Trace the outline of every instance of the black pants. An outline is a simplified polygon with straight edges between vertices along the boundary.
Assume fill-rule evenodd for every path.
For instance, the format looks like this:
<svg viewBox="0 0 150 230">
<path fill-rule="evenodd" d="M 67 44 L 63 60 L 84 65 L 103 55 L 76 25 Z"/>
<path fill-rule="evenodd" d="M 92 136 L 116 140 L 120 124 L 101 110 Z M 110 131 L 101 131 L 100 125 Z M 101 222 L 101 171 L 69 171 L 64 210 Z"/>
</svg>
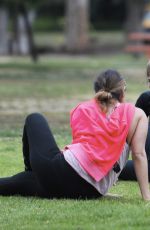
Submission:
<svg viewBox="0 0 150 230">
<path fill-rule="evenodd" d="M 138 99 L 136 103 L 136 106 L 142 109 L 148 117 L 150 114 L 150 91 L 145 91 L 147 92 L 142 93 Z M 137 180 L 134 168 L 133 161 L 129 159 L 125 167 L 121 173 L 119 177 L 120 179 L 125 180 Z M 147 136 L 145 149 L 146 151 L 148 162 L 148 170 L 149 182 L 150 180 L 150 124 L 149 122 L 148 132 Z"/>
<path fill-rule="evenodd" d="M 25 167 L 25 171 L 17 174 L 11 177 L 5 178 L 0 178 L 0 195 L 17 195 L 15 194 L 26 196 L 36 196 L 48 198 L 97 198 L 101 196 L 93 186 L 88 183 L 77 174 L 74 170 L 65 160 L 63 155 L 59 149 L 52 134 L 47 122 L 43 116 L 39 114 L 32 114 L 27 117 L 24 128 L 23 137 L 23 152 Z"/>
</svg>

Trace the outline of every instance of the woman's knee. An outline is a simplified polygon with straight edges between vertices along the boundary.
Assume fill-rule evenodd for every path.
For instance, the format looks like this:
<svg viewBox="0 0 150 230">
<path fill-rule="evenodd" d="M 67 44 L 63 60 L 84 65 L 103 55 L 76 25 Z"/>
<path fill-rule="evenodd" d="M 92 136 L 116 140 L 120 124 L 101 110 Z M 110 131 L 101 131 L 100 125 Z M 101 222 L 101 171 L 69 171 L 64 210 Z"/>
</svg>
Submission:
<svg viewBox="0 0 150 230">
<path fill-rule="evenodd" d="M 147 100 L 146 101 L 150 98 L 150 91 L 146 91 L 142 93 L 141 93 L 137 100 L 143 99 L 141 100 L 143 101 Z"/>
<path fill-rule="evenodd" d="M 25 124 L 30 124 L 36 122 L 38 120 L 45 119 L 43 115 L 39 113 L 32 113 L 28 115 L 25 120 Z"/>
<path fill-rule="evenodd" d="M 136 106 L 140 108 L 145 112 L 148 117 L 150 113 L 150 91 L 146 91 L 142 93 L 138 98 L 136 102 Z"/>
</svg>

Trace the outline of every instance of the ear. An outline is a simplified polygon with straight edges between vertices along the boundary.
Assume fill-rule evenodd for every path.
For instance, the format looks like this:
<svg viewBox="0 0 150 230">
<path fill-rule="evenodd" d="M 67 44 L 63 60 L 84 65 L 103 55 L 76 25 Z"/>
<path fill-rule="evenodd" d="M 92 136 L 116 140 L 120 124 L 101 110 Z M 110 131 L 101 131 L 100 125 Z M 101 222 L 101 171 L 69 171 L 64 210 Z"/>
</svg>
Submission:
<svg viewBox="0 0 150 230">
<path fill-rule="evenodd" d="M 125 100 L 125 91 L 122 91 L 122 94 L 120 95 L 120 99 L 119 97 L 121 103 L 123 103 Z"/>
</svg>

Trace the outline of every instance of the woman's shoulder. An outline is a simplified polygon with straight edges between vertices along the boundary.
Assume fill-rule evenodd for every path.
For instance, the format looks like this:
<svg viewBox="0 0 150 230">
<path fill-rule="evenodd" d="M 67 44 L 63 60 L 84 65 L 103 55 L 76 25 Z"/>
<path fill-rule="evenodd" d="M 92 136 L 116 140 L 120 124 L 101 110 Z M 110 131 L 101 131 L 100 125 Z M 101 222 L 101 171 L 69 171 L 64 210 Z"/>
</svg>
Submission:
<svg viewBox="0 0 150 230">
<path fill-rule="evenodd" d="M 74 113 L 79 114 L 80 114 L 88 110 L 92 110 L 92 108 L 94 105 L 94 104 L 93 100 L 87 100 L 89 101 L 84 101 L 78 104 L 77 105 L 77 106 L 72 109 L 70 113 L 72 114 L 70 115 L 76 114 Z"/>
<path fill-rule="evenodd" d="M 129 102 L 124 102 L 119 104 L 121 105 L 119 106 L 126 107 L 135 107 L 135 105 L 133 103 Z"/>
<path fill-rule="evenodd" d="M 73 110 L 80 109 L 80 110 L 85 109 L 91 108 L 91 107 L 95 106 L 95 100 L 93 99 L 85 101 L 79 103 Z"/>
<path fill-rule="evenodd" d="M 125 103 L 120 103 L 118 109 L 124 112 L 128 111 L 126 112 L 130 113 L 133 113 L 135 110 L 135 105 L 133 103 L 127 102 L 123 102 Z"/>
<path fill-rule="evenodd" d="M 142 124 L 143 122 L 143 128 L 147 122 L 148 124 L 148 120 L 143 110 L 139 108 L 135 108 L 135 112 L 133 117 L 129 131 L 127 141 L 128 139 L 128 143 L 130 144 L 133 136 L 135 132 L 136 128 L 141 120 Z"/>
<path fill-rule="evenodd" d="M 147 119 L 145 112 L 140 108 L 136 107 L 135 108 L 135 116 L 137 116 L 140 120 L 140 118 L 145 117 Z"/>
<path fill-rule="evenodd" d="M 135 126 L 136 127 L 139 121 L 142 120 L 143 120 L 143 122 L 147 123 L 148 121 L 146 115 L 142 109 L 135 107 L 135 112 L 132 120 L 133 128 Z"/>
</svg>

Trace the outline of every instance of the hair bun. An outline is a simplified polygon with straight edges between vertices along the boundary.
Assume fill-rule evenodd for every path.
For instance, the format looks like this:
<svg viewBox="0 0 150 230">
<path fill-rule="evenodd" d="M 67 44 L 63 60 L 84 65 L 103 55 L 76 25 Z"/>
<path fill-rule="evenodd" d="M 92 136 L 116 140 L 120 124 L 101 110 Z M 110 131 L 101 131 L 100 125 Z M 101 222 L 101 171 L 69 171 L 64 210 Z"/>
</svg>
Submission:
<svg viewBox="0 0 150 230">
<path fill-rule="evenodd" d="M 97 101 L 103 104 L 104 103 L 109 104 L 111 99 L 112 99 L 112 94 L 109 92 L 104 90 L 100 90 L 100 91 L 96 93 L 95 97 Z"/>
</svg>

